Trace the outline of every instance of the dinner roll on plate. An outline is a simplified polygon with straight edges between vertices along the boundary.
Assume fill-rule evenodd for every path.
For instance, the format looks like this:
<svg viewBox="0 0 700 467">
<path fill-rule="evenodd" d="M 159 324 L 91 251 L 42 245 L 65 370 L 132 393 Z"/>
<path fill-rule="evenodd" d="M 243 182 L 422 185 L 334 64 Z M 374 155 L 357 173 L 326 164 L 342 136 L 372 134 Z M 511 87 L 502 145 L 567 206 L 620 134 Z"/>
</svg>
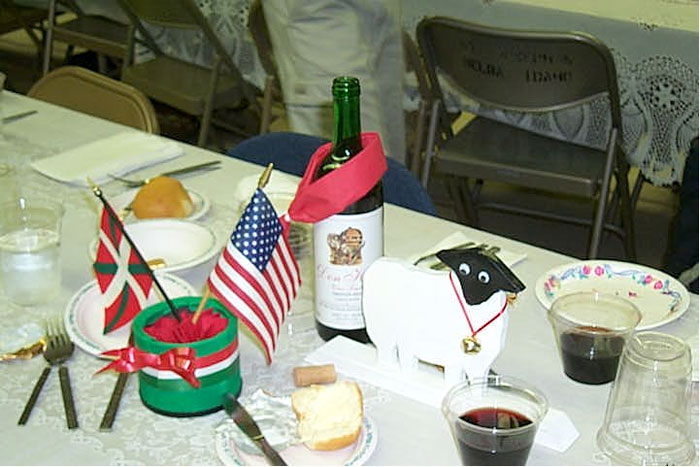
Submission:
<svg viewBox="0 0 700 467">
<path fill-rule="evenodd" d="M 294 391 L 291 396 L 291 404 L 298 420 L 298 433 L 303 443 L 309 448 L 315 450 L 333 450 L 345 447 L 355 442 L 360 434 L 363 417 L 363 403 L 361 391 L 358 385 L 354 382 L 340 381 L 333 384 L 325 385 L 313 385 Z"/>
<path fill-rule="evenodd" d="M 159 176 L 154 178 L 140 188 L 131 204 L 134 215 L 139 219 L 156 218 L 184 218 L 190 215 L 194 209 L 194 205 L 189 195 L 180 182 L 174 178 L 163 176 Z"/>
</svg>

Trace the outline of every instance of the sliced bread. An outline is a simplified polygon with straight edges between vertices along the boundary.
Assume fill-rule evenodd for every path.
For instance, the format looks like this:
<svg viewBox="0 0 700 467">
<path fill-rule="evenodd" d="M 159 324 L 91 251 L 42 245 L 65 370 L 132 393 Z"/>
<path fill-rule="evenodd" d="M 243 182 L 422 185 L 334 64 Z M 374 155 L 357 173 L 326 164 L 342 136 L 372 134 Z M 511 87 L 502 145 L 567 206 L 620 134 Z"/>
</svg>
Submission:
<svg viewBox="0 0 700 467">
<path fill-rule="evenodd" d="M 325 385 L 314 385 L 296 390 L 292 393 L 291 400 L 292 407 L 298 419 L 298 432 L 301 439 L 308 448 L 315 450 L 333 450 L 345 447 L 355 442 L 360 434 L 363 416 L 363 407 L 362 394 L 358 385 L 354 382 L 340 381 L 333 384 Z"/>
</svg>

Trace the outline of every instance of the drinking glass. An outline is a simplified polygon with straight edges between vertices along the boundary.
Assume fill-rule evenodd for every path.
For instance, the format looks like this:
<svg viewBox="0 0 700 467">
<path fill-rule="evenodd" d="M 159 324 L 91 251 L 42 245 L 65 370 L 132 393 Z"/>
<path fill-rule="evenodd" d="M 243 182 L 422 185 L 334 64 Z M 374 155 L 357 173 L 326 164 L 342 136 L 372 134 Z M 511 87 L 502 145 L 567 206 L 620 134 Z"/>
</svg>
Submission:
<svg viewBox="0 0 700 467">
<path fill-rule="evenodd" d="M 617 296 L 595 292 L 582 292 L 563 296 L 555 300 L 548 312 L 548 318 L 552 325 L 566 375 L 576 381 L 588 384 L 604 384 L 613 380 L 617 371 L 618 363 L 626 341 L 641 320 L 641 314 L 633 303 Z"/>
<path fill-rule="evenodd" d="M 448 422 L 461 457 L 462 465 L 525 465 L 539 425 L 548 410 L 548 403 L 545 397 L 540 391 L 521 380 L 500 375 L 491 375 L 486 378 L 477 379 L 460 383 L 451 389 L 443 399 L 442 410 Z"/>
<path fill-rule="evenodd" d="M 648 331 L 634 334 L 626 344 L 615 381 L 610 392 L 604 422 L 597 434 L 597 442 L 602 451 L 616 464 L 629 465 L 689 465 L 695 454 L 695 449 L 690 437 L 689 421 L 691 409 L 690 385 L 692 368 L 690 348 L 684 341 L 668 334 Z"/>
<path fill-rule="evenodd" d="M 314 328 L 315 324 L 313 316 L 314 288 L 314 267 L 313 234 L 312 224 L 296 222 L 291 222 L 288 239 L 290 247 L 298 264 L 302 283 L 297 296 L 285 319 L 288 334 L 300 333 Z M 294 198 L 295 192 L 284 189 L 278 189 L 272 186 L 265 189 L 265 193 L 279 215 L 287 211 L 289 206 Z M 246 199 L 239 207 L 239 213 L 243 212 L 250 199 Z"/>
<path fill-rule="evenodd" d="M 12 303 L 22 306 L 32 306 L 49 302 L 56 295 L 60 288 L 60 276 L 59 253 L 61 222 L 64 211 L 60 204 L 50 200 L 34 198 L 21 198 L 0 205 L 0 282 L 5 295 Z"/>
</svg>

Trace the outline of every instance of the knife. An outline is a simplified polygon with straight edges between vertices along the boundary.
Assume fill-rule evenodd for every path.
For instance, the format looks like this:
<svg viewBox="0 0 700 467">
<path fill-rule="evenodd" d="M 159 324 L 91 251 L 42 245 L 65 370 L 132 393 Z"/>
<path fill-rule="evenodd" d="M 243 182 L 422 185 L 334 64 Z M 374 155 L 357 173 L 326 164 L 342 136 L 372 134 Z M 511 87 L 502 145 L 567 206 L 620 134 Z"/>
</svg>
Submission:
<svg viewBox="0 0 700 467">
<path fill-rule="evenodd" d="M 12 115 L 2 118 L 2 123 L 5 124 L 10 123 L 14 121 L 19 120 L 23 118 L 34 114 L 37 113 L 37 110 L 29 110 L 31 111 L 27 111 L 13 115 Z"/>
<path fill-rule="evenodd" d="M 99 431 L 111 431 L 122 396 L 130 375 L 130 373 L 119 373 L 118 378 L 116 382 L 111 396 L 99 427 Z"/>
<path fill-rule="evenodd" d="M 226 393 L 223 397 L 223 407 L 243 433 L 255 443 L 262 451 L 270 465 L 281 466 L 286 466 L 287 464 L 267 441 L 262 434 L 257 424 L 240 403 L 234 395 L 230 393 Z"/>
<path fill-rule="evenodd" d="M 222 162 L 219 160 L 211 161 L 195 165 L 179 169 L 173 170 L 166 172 L 160 175 L 167 175 L 167 176 L 183 174 L 200 170 L 204 168 L 209 167 L 216 166 Z"/>
</svg>

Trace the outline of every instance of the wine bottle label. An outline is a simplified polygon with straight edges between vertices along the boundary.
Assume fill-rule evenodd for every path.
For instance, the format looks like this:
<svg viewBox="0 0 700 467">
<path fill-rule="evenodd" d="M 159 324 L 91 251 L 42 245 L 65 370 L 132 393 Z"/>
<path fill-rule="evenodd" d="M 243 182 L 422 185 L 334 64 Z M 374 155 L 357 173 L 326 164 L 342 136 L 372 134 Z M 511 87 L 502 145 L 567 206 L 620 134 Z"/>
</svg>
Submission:
<svg viewBox="0 0 700 467">
<path fill-rule="evenodd" d="M 383 206 L 367 213 L 347 215 L 334 215 L 314 225 L 315 279 L 315 301 L 316 319 L 322 324 L 331 328 L 343 330 L 361 329 L 365 327 L 362 309 L 362 275 L 371 264 L 383 254 Z"/>
</svg>

